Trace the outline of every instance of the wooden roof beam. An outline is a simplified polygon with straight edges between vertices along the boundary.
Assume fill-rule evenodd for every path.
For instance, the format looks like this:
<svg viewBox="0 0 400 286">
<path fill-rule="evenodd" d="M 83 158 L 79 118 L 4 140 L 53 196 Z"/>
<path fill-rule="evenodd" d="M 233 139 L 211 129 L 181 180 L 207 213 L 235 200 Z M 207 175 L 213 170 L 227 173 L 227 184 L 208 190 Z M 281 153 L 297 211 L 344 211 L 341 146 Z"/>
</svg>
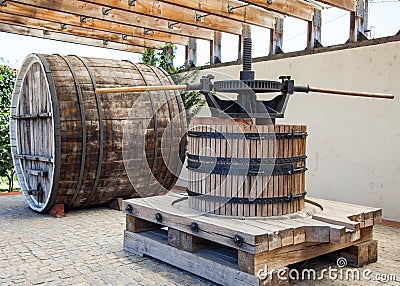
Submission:
<svg viewBox="0 0 400 286">
<path fill-rule="evenodd" d="M 116 9 L 109 11 L 107 15 L 103 15 L 103 6 L 78 0 L 7 0 L 7 3 L 11 2 L 16 3 L 25 4 L 40 8 L 44 8 L 49 10 L 70 13 L 79 17 L 82 16 L 86 17 L 87 21 L 93 19 L 99 19 L 106 20 L 117 23 L 130 25 L 159 31 L 168 32 L 181 35 L 209 40 L 213 40 L 213 31 L 210 27 L 206 28 L 199 26 L 208 26 L 199 20 L 196 27 L 196 23 L 191 25 L 180 23 L 178 23 L 171 28 L 169 28 L 169 21 L 164 19 L 160 19 L 150 16 L 142 15 L 137 13 L 124 11 Z M 179 12 L 175 11 L 175 14 L 181 15 Z"/>
<path fill-rule="evenodd" d="M 319 2 L 330 5 L 331 6 L 346 10 L 352 12 L 356 10 L 356 1 L 354 0 L 318 0 Z"/>
<path fill-rule="evenodd" d="M 321 9 L 321 6 L 303 1 L 295 0 L 275 0 L 271 1 L 263 0 L 241 0 L 243 2 L 257 6 L 272 11 L 286 15 L 292 17 L 307 21 L 312 21 L 314 13 L 315 8 Z"/>
<path fill-rule="evenodd" d="M 3 23 L 15 25 L 28 27 L 29 28 L 42 29 L 44 34 L 51 32 L 55 32 L 63 34 L 67 34 L 76 36 L 96 39 L 105 41 L 104 43 L 112 42 L 148 48 L 162 48 L 166 43 L 157 41 L 140 38 L 126 37 L 122 37 L 122 35 L 107 32 L 91 29 L 68 25 L 63 25 L 59 23 L 36 19 L 4 13 L 0 12 L 0 22 Z"/>
<path fill-rule="evenodd" d="M 209 0 L 205 1 L 199 0 L 163 0 L 159 1 L 147 0 L 136 1 L 135 5 L 129 5 L 128 1 L 112 0 L 84 0 L 82 1 L 101 5 L 108 8 L 105 9 L 114 8 L 136 12 L 141 14 L 150 15 L 178 22 L 182 22 L 192 24 L 195 17 L 196 13 L 203 15 L 205 13 L 210 15 L 203 20 L 207 23 L 205 20 L 212 19 L 212 21 L 208 21 L 209 27 L 217 30 L 212 22 L 222 23 L 226 26 L 232 25 L 232 28 L 239 25 L 233 21 L 255 25 L 266 28 L 272 28 L 276 15 L 269 11 L 235 1 L 227 0 Z M 215 16 L 221 17 L 230 20 L 215 18 Z M 229 32 L 227 29 L 223 31 Z"/>
<path fill-rule="evenodd" d="M 100 40 L 64 34 L 53 32 L 51 32 L 45 35 L 42 29 L 36 29 L 19 26 L 11 24 L 0 23 L 0 32 L 12 33 L 15 34 L 34 37 L 54 40 L 79 44 L 99 47 L 118 50 L 131 52 L 138 53 L 144 53 L 144 47 L 138 47 L 130 45 L 110 42 L 106 45 Z"/>
<path fill-rule="evenodd" d="M 188 41 L 188 37 L 152 30 L 146 35 L 142 27 L 136 27 L 128 25 L 110 22 L 108 21 L 96 19 L 87 19 L 86 23 L 82 23 L 79 17 L 73 14 L 55 11 L 50 11 L 47 9 L 34 7 L 28 5 L 10 2 L 7 2 L 7 6 L 0 6 L 0 12 L 32 18 L 71 25 L 103 31 L 121 35 L 126 35 L 129 37 L 134 37 L 154 40 L 164 42 L 169 42 L 175 44 L 186 45 Z"/>
</svg>

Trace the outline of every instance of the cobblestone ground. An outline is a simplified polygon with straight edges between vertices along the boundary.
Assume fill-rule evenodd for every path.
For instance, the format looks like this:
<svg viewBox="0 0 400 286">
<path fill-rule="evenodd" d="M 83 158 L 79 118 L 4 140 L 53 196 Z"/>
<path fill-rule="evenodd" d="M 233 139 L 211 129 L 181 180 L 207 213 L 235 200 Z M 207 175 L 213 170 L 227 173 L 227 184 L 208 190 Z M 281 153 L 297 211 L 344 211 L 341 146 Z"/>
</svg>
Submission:
<svg viewBox="0 0 400 286">
<path fill-rule="evenodd" d="M 98 208 L 68 212 L 67 217 L 60 219 L 56 219 L 46 215 L 40 215 L 30 210 L 27 206 L 21 195 L 0 197 L 0 285 L 136 285 L 214 285 L 210 282 L 148 257 L 139 257 L 122 251 L 123 231 L 125 224 L 125 219 L 121 212 L 104 208 Z M 358 282 L 334 281 L 313 282 L 305 281 L 292 285 L 400 285 L 400 249 L 400 229 L 377 226 L 375 235 L 379 242 L 379 261 L 367 267 L 375 274 L 387 274 L 392 273 L 397 275 L 397 281 L 386 282 L 388 283 L 365 281 Z M 306 268 L 314 267 L 320 269 L 334 265 L 334 263 L 319 259 L 308 262 Z"/>
</svg>

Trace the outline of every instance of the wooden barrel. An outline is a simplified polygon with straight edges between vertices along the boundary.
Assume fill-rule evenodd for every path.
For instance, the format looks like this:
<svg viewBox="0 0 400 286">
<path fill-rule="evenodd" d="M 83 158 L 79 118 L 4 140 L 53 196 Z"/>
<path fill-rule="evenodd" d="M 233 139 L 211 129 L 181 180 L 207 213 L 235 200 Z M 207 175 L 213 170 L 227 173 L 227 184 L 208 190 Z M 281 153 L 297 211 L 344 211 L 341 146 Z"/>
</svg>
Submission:
<svg viewBox="0 0 400 286">
<path fill-rule="evenodd" d="M 18 180 L 26 200 L 31 208 L 40 212 L 47 212 L 54 204 L 64 204 L 66 209 L 104 204 L 116 198 L 128 199 L 140 195 L 148 196 L 169 190 L 175 183 L 181 167 L 176 162 L 184 159 L 185 145 L 184 137 L 186 124 L 183 107 L 179 94 L 173 91 L 161 91 L 140 93 L 96 94 L 95 88 L 146 85 L 167 85 L 173 83 L 163 69 L 125 61 L 67 56 L 32 54 L 26 58 L 18 76 L 12 100 L 10 130 L 12 154 Z M 124 149 L 142 148 L 133 159 L 138 164 L 132 164 L 129 159 L 124 161 Z M 136 123 L 129 125 L 131 138 L 124 138 L 124 128 L 129 120 Z M 169 148 L 162 151 L 161 139 L 168 142 Z M 149 172 L 142 171 L 146 165 Z M 151 176 L 142 177 L 150 172 Z M 169 137 L 163 136 L 167 132 Z"/>
<path fill-rule="evenodd" d="M 306 126 L 286 125 L 256 125 L 253 120 L 238 120 L 219 118 L 194 118 L 191 122 L 188 133 L 188 152 L 189 186 L 188 190 L 190 207 L 201 211 L 221 215 L 250 217 L 261 216 L 277 216 L 296 212 L 304 208 L 306 159 Z"/>
</svg>

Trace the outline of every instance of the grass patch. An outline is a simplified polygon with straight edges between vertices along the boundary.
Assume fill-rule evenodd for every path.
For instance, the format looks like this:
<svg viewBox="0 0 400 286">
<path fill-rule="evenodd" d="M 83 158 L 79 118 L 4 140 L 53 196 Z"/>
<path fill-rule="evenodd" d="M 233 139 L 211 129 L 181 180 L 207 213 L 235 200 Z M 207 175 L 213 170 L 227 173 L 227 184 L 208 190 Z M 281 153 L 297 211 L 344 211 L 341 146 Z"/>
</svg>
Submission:
<svg viewBox="0 0 400 286">
<path fill-rule="evenodd" d="M 1 179 L 0 177 L 0 193 L 3 193 L 8 192 L 8 179 L 6 177 L 2 177 Z M 14 180 L 14 187 L 12 191 L 13 192 L 17 192 L 21 191 L 20 187 L 17 180 Z"/>
</svg>

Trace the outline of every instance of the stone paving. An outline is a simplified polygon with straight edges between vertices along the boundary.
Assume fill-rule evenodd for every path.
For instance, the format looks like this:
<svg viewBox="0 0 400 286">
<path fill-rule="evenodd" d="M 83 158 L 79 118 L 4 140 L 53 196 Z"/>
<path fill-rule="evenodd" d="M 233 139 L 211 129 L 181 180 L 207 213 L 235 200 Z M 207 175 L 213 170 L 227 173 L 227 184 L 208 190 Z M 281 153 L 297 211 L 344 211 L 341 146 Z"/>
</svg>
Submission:
<svg viewBox="0 0 400 286">
<path fill-rule="evenodd" d="M 213 283 L 148 257 L 142 258 L 122 251 L 123 231 L 125 224 L 125 218 L 121 212 L 102 207 L 68 212 L 66 218 L 56 219 L 46 215 L 37 214 L 29 209 L 21 195 L 14 195 L 0 197 L 0 285 L 137 285 L 214 285 Z M 328 280 L 317 282 L 303 281 L 291 285 L 400 285 L 400 229 L 381 226 L 377 226 L 375 235 L 379 242 L 379 262 L 367 266 L 374 274 L 393 274 L 397 275 L 397 280 L 384 283 L 376 281 L 332 281 Z M 326 260 L 316 259 L 307 263 L 306 268 L 314 267 L 321 269 L 335 264 Z"/>
</svg>

